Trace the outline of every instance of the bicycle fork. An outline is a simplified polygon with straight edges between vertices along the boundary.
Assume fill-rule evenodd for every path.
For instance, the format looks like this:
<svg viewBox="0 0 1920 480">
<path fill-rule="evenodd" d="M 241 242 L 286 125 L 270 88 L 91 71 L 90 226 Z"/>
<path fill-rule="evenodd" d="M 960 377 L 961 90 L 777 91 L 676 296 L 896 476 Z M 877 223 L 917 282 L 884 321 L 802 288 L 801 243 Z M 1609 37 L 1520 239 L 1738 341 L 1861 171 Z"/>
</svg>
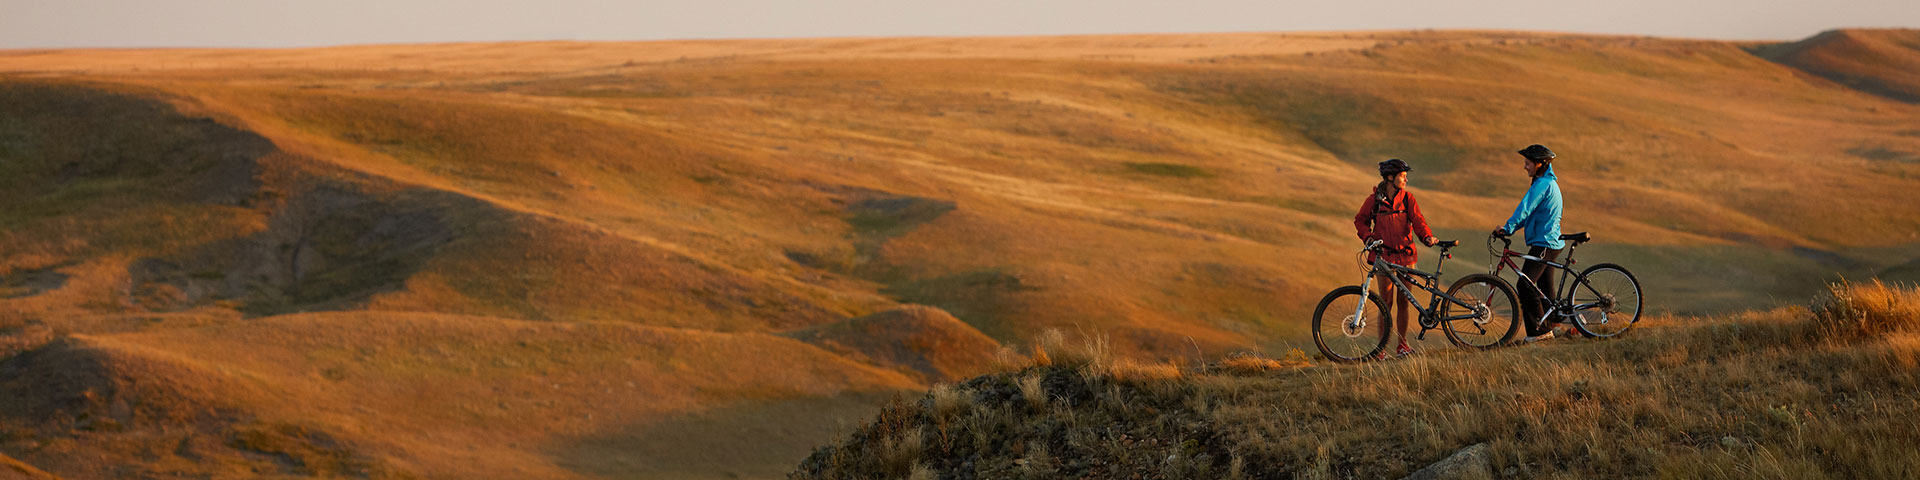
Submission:
<svg viewBox="0 0 1920 480">
<path fill-rule="evenodd" d="M 1368 271 L 1359 284 L 1362 290 L 1359 296 L 1354 314 L 1347 323 L 1348 329 L 1346 333 L 1350 336 L 1357 336 L 1365 327 L 1364 315 L 1365 307 L 1371 294 L 1370 285 L 1373 276 L 1372 271 Z"/>
</svg>

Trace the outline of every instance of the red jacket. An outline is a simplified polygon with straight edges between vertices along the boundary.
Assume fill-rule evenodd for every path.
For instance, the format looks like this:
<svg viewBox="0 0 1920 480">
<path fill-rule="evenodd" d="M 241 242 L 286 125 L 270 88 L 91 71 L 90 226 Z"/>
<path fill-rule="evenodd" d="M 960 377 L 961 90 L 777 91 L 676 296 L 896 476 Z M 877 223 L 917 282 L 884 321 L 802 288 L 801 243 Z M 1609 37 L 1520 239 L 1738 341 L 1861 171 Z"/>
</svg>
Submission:
<svg viewBox="0 0 1920 480">
<path fill-rule="evenodd" d="M 1373 192 L 1367 196 L 1354 220 L 1358 236 L 1364 241 L 1374 238 L 1383 240 L 1388 261 L 1398 264 L 1411 266 L 1417 262 L 1418 256 L 1415 247 L 1422 238 L 1432 237 L 1432 232 L 1413 195 L 1404 188 L 1391 198 L 1386 198 L 1377 185 Z"/>
</svg>

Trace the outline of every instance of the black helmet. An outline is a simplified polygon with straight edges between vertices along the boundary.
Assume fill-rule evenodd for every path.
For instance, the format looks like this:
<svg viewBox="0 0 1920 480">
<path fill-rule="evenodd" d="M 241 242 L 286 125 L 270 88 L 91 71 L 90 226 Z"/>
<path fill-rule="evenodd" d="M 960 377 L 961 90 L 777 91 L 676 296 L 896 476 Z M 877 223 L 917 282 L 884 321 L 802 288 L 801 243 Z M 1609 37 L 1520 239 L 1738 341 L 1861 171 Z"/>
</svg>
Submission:
<svg viewBox="0 0 1920 480">
<path fill-rule="evenodd" d="M 1546 162 L 1555 158 L 1556 154 L 1546 147 L 1538 144 L 1535 144 L 1518 151 L 1519 154 L 1530 160 L 1538 162 Z"/>
<path fill-rule="evenodd" d="M 1378 163 L 1379 169 L 1381 175 L 1390 175 L 1402 172 L 1412 171 L 1411 167 L 1405 162 L 1399 159 L 1390 159 Z"/>
</svg>

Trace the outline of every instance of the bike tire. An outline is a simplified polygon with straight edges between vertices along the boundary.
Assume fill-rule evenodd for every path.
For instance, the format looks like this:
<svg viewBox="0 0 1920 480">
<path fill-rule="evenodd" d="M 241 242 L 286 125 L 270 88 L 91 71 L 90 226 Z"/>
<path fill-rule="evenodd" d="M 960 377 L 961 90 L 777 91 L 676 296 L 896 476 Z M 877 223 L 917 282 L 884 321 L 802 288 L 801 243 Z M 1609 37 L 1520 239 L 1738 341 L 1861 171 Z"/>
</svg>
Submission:
<svg viewBox="0 0 1920 480">
<path fill-rule="evenodd" d="M 1602 263 L 1588 268 L 1576 276 L 1570 292 L 1572 305 L 1600 302 L 1602 306 L 1596 311 L 1592 309 L 1576 311 L 1571 322 L 1579 332 L 1592 338 L 1611 338 L 1621 335 L 1638 323 L 1644 303 L 1641 287 L 1635 276 L 1625 268 L 1616 264 Z"/>
<path fill-rule="evenodd" d="M 1329 292 L 1319 303 L 1314 311 L 1312 323 L 1314 340 L 1319 350 L 1328 360 L 1340 363 L 1352 363 L 1373 359 L 1386 348 L 1390 333 L 1390 319 L 1385 316 L 1386 304 L 1379 296 L 1359 286 L 1345 286 Z M 1353 310 L 1362 294 L 1373 304 L 1372 311 L 1366 314 L 1366 324 L 1356 332 L 1348 332 L 1341 324 L 1354 315 Z"/>
<path fill-rule="evenodd" d="M 1471 303 L 1476 302 L 1489 308 L 1486 317 L 1442 322 L 1442 328 L 1450 342 L 1459 347 L 1478 350 L 1485 350 L 1508 344 L 1517 333 L 1521 324 L 1517 296 L 1513 287 L 1503 279 L 1489 274 L 1472 274 L 1459 279 L 1449 287 L 1447 294 Z M 1440 317 L 1452 316 L 1450 312 L 1462 308 L 1450 302 L 1442 301 L 1439 313 Z"/>
</svg>

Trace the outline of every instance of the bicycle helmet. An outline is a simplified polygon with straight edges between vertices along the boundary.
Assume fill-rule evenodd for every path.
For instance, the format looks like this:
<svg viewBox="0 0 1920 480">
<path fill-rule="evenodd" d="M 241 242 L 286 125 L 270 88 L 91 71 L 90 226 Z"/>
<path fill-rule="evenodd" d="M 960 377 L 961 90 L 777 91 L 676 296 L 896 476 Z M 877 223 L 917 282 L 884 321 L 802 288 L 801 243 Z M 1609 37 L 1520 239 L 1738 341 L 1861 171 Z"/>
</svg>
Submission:
<svg viewBox="0 0 1920 480">
<path fill-rule="evenodd" d="M 1556 154 L 1546 147 L 1539 144 L 1534 144 L 1518 151 L 1519 154 L 1530 160 L 1544 163 L 1556 158 Z"/>
<path fill-rule="evenodd" d="M 1410 166 L 1402 160 L 1398 159 L 1390 159 L 1378 163 L 1380 174 L 1384 176 L 1412 170 Z"/>
</svg>

